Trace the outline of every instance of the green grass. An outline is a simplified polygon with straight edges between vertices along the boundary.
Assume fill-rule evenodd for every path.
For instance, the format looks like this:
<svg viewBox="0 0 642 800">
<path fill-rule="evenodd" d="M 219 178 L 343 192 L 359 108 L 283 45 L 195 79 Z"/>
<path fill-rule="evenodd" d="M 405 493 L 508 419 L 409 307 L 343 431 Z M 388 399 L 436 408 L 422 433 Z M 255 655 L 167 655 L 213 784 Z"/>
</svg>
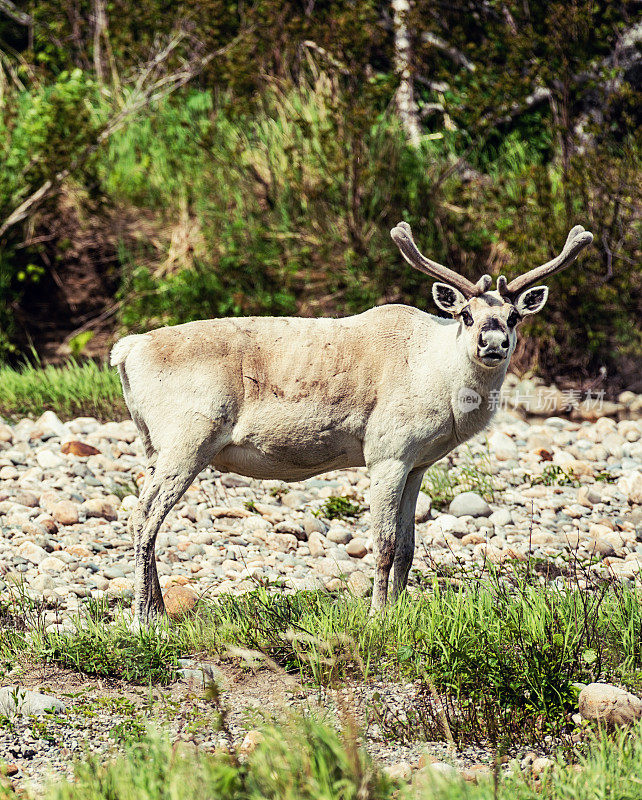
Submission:
<svg viewBox="0 0 642 800">
<path fill-rule="evenodd" d="M 132 634 L 118 616 L 108 624 L 110 611 L 92 609 L 73 632 L 54 633 L 37 630 L 28 639 L 10 630 L 22 616 L 5 614 L 0 659 L 7 664 L 21 656 L 63 665 L 89 674 L 122 678 L 139 683 L 167 683 L 173 679 L 178 657 L 194 654 L 228 656 L 232 647 L 246 648 L 256 653 L 259 664 L 265 658 L 313 685 L 331 685 L 347 679 L 362 680 L 375 677 L 393 681 L 418 681 L 419 694 L 403 723 L 391 716 L 383 700 L 374 710 L 391 738 L 446 738 L 447 732 L 433 704 L 433 686 L 445 698 L 447 719 L 456 742 L 538 740 L 543 731 L 564 737 L 574 730 L 569 716 L 576 710 L 577 690 L 573 683 L 605 679 L 638 685 L 642 674 L 642 604 L 639 590 L 620 586 L 560 589 L 535 583 L 532 576 L 511 574 L 484 580 L 469 579 L 463 587 L 436 580 L 419 596 L 406 596 L 380 616 L 369 617 L 368 601 L 320 592 L 300 592 L 290 596 L 261 587 L 244 596 L 223 596 L 211 602 L 202 602 L 196 615 L 178 624 L 163 623 L 156 629 Z"/>
<path fill-rule="evenodd" d="M 47 795 L 48 800 L 113 800 L 117 798 L 136 798 L 140 800 L 192 800 L 196 798 L 224 800 L 385 800 L 392 797 L 393 785 L 374 766 L 364 750 L 358 747 L 354 732 L 342 735 L 330 726 L 312 718 L 292 718 L 285 724 L 264 726 L 265 739 L 243 764 L 234 749 L 230 754 L 220 752 L 214 756 L 199 754 L 153 734 L 127 747 L 123 756 L 112 763 L 93 757 L 77 765 L 75 781 L 52 786 Z"/>
<path fill-rule="evenodd" d="M 132 633 L 124 625 L 108 626 L 87 616 L 79 618 L 77 628 L 73 633 L 62 633 L 34 634 L 32 647 L 38 658 L 50 663 L 56 663 L 77 671 L 103 677 L 117 677 L 132 683 L 168 684 L 175 679 L 182 642 L 177 637 L 163 636 L 153 629 L 145 629 Z"/>
<path fill-rule="evenodd" d="M 639 772 L 642 755 L 642 730 L 640 726 L 608 736 L 603 733 L 595 738 L 584 755 L 578 755 L 570 765 L 558 760 L 536 781 L 513 765 L 513 775 L 497 774 L 496 785 L 492 777 L 481 780 L 477 785 L 464 782 L 461 778 L 446 779 L 432 774 L 427 767 L 408 785 L 399 785 L 385 776 L 360 746 L 354 725 L 346 718 L 341 730 L 313 717 L 292 717 L 281 723 L 265 725 L 262 729 L 264 739 L 246 759 L 242 759 L 233 745 L 228 753 L 219 750 L 213 754 L 198 752 L 153 733 L 126 746 L 122 755 L 113 761 L 94 755 L 77 762 L 73 782 L 51 783 L 44 795 L 46 800 L 113 800 L 117 798 L 135 798 L 139 800 L 192 800 L 197 797 L 221 800 L 411 800 L 533 800 L 544 797 L 550 800 L 639 800 L 642 796 Z M 13 798 L 16 794 L 0 779 L 0 797 Z"/>
<path fill-rule="evenodd" d="M 47 410 L 53 410 L 62 419 L 80 416 L 93 416 L 105 420 L 122 418 L 128 415 L 124 402 L 117 370 L 101 366 L 92 361 L 86 361 L 82 363 L 69 362 L 63 366 L 35 366 L 28 364 L 17 370 L 7 366 L 0 366 L 0 417 L 12 419 L 38 416 Z"/>
</svg>

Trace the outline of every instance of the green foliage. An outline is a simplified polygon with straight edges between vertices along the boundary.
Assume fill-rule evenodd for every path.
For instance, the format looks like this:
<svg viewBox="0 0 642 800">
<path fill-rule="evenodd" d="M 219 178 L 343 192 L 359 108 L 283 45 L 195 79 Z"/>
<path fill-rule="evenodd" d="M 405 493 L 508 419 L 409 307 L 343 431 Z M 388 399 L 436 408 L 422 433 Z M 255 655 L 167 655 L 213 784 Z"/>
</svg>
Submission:
<svg viewBox="0 0 642 800">
<path fill-rule="evenodd" d="M 60 72 L 50 84 L 34 82 L 30 88 L 12 92 L 0 92 L 0 216 L 0 223 L 46 181 L 54 179 L 57 174 L 70 166 L 79 154 L 94 144 L 100 123 L 99 102 L 92 78 L 80 69 Z M 28 287 L 42 279 L 45 269 L 40 260 L 38 247 L 23 249 L 17 254 L 14 246 L 20 242 L 20 228 L 10 231 L 0 251 L 0 359 L 13 350 L 11 342 L 15 324 L 15 307 Z M 91 182 L 93 161 L 89 160 L 83 167 L 84 180 Z"/>
<path fill-rule="evenodd" d="M 577 487 L 581 484 L 572 471 L 565 470 L 557 465 L 549 464 L 544 467 L 542 474 L 531 479 L 531 484 L 549 486 L 557 485 L 562 486 L 573 486 Z"/>
<path fill-rule="evenodd" d="M 116 759 L 106 761 L 95 755 L 77 762 L 74 780 L 50 784 L 43 796 L 48 800 L 111 800 L 123 797 L 134 797 L 138 800 L 190 800 L 195 797 L 241 800 L 392 800 L 535 800 L 544 796 L 550 800 L 612 800 L 616 798 L 639 798 L 639 763 L 642 756 L 642 732 L 639 725 L 610 735 L 603 731 L 594 737 L 586 751 L 569 765 L 559 758 L 538 782 L 528 780 L 516 766 L 509 775 L 499 771 L 496 781 L 482 778 L 475 784 L 456 779 L 448 780 L 430 775 L 429 769 L 410 787 L 400 787 L 382 775 L 356 740 L 354 731 L 347 725 L 339 732 L 326 721 L 292 716 L 282 723 L 263 726 L 264 739 L 243 764 L 236 752 L 207 754 L 175 744 L 157 734 L 148 733 L 140 742 L 130 743 Z M 0 784 L 0 796 L 14 796 L 14 791 Z"/>
<path fill-rule="evenodd" d="M 18 371 L 6 366 L 0 366 L 0 416 L 15 418 L 26 416 L 38 416 L 46 410 L 54 410 L 62 419 L 85 415 L 94 416 L 107 420 L 127 416 L 117 371 L 108 367 L 102 367 L 91 361 L 80 363 L 70 362 L 60 367 L 49 365 L 43 367 L 26 364 Z"/>
<path fill-rule="evenodd" d="M 615 373 L 642 350 L 642 338 L 636 321 L 642 299 L 642 271 L 631 267 L 630 259 L 639 249 L 639 221 L 637 213 L 640 197 L 638 175 L 642 139 L 631 137 L 619 145 L 603 145 L 588 153 L 573 155 L 564 168 L 542 164 L 526 164 L 514 172 L 504 172 L 491 183 L 476 182 L 457 190 L 458 203 L 466 213 L 451 216 L 450 223 L 460 228 L 464 246 L 482 250 L 494 248 L 498 260 L 497 271 L 506 273 L 509 278 L 549 259 L 558 252 L 570 228 L 580 220 L 595 236 L 594 244 L 577 265 L 562 273 L 550 283 L 551 290 L 545 311 L 524 325 L 522 336 L 530 338 L 516 360 L 519 368 L 535 369 L 552 376 L 565 372 L 574 376 L 594 374 L 601 365 L 610 366 Z"/>
<path fill-rule="evenodd" d="M 436 146 L 417 152 L 407 147 L 402 130 L 394 118 L 384 114 L 354 119 L 349 106 L 350 91 L 326 73 L 318 73 L 300 84 L 266 89 L 258 106 L 240 118 L 227 101 L 212 110 L 207 93 L 192 93 L 186 104 L 165 103 L 156 124 L 144 121 L 113 137 L 107 167 L 111 192 L 125 201 L 166 208 L 166 213 L 189 229 L 191 249 L 186 257 L 155 273 L 148 268 L 149 254 L 124 253 L 123 310 L 121 320 L 127 328 L 233 314 L 294 314 L 303 302 L 311 313 L 323 312 L 331 303 L 347 311 L 362 310 L 390 289 L 393 274 L 388 230 L 403 214 L 413 222 L 421 216 L 434 193 L 425 161 Z M 431 237 L 431 227 L 422 226 L 421 237 Z M 420 283 L 412 275 L 409 286 Z"/>
<path fill-rule="evenodd" d="M 97 114 L 91 104 L 96 102 L 94 95 L 95 88 L 90 76 L 78 69 L 71 72 L 61 72 L 53 84 L 35 85 L 31 91 L 5 94 L 0 101 L 0 152 L 4 169 L 0 177 L 0 211 L 3 219 L 31 191 L 69 165 L 71 159 L 83 148 L 94 143 L 98 122 Z"/>
<path fill-rule="evenodd" d="M 144 739 L 147 733 L 147 726 L 141 721 L 134 719 L 128 719 L 128 720 L 115 724 L 110 731 L 110 736 L 118 745 L 131 745 Z"/>
<path fill-rule="evenodd" d="M 616 483 L 618 479 L 617 475 L 614 474 L 607 471 L 600 471 L 596 473 L 595 472 L 594 477 L 595 481 L 599 482 L 610 483 Z"/>
<path fill-rule="evenodd" d="M 575 681 L 618 680 L 618 675 L 641 672 L 642 660 L 639 637 L 642 625 L 638 591 L 616 586 L 607 592 L 594 585 L 587 589 L 546 587 L 533 582 L 528 565 L 524 573 L 497 574 L 481 581 L 468 575 L 461 586 L 445 586 L 435 580 L 424 594 L 404 598 L 381 615 L 369 617 L 368 601 L 330 597 L 324 593 L 304 592 L 289 596 L 263 588 L 239 597 L 223 597 L 201 609 L 199 617 L 183 623 L 177 633 L 186 651 L 225 652 L 227 645 L 248 648 L 317 683 L 327 685 L 350 676 L 360 678 L 379 677 L 415 681 L 425 694 L 425 705 L 405 710 L 410 721 L 402 726 L 388 725 L 390 735 L 405 738 L 447 736 L 439 720 L 430 720 L 433 684 L 446 700 L 452 732 L 458 740 L 537 740 L 543 729 L 557 734 L 564 729 L 577 701 Z"/>
<path fill-rule="evenodd" d="M 33 333 L 33 303 L 40 287 L 65 283 L 57 270 L 84 237 L 67 235 L 91 212 L 104 240 L 90 255 L 110 293 L 118 286 L 119 316 L 109 317 L 127 331 L 220 315 L 352 313 L 378 302 L 404 301 L 433 311 L 429 282 L 404 264 L 389 239 L 388 229 L 402 218 L 413 224 L 421 249 L 473 279 L 485 272 L 514 274 L 545 261 L 560 248 L 570 227 L 581 221 L 595 233 L 595 244 L 575 267 L 555 278 L 546 310 L 523 327 L 527 338 L 514 359 L 516 369 L 582 378 L 606 366 L 621 384 L 634 381 L 642 343 L 638 322 L 642 309 L 639 233 L 640 181 L 640 96 L 614 56 L 618 37 L 633 18 L 631 2 L 495 1 L 474 4 L 461 0 L 444 5 L 418 0 L 410 10 L 415 86 L 426 135 L 418 148 L 410 147 L 393 109 L 397 83 L 389 12 L 372 0 L 303 4 L 289 0 L 261 0 L 243 7 L 216 0 L 167 4 L 166 0 L 146 0 L 132 9 L 121 0 L 107 4 L 107 26 L 97 48 L 92 4 L 42 1 L 31 9 L 35 22 L 29 33 L 0 13 L 0 103 L 0 224 L 38 185 L 70 167 L 62 196 L 35 208 L 0 241 L 0 358 L 14 358 Z M 167 72 L 233 41 L 193 82 L 172 96 L 143 107 L 80 168 L 73 166 L 94 145 L 107 119 L 128 104 L 140 75 Z M 171 35 L 181 40 L 167 62 L 151 67 L 151 61 Z M 433 45 L 435 34 L 457 50 Z"/>
<path fill-rule="evenodd" d="M 130 632 L 121 613 L 92 603 L 77 621 L 76 631 L 61 633 L 47 633 L 41 620 L 31 624 L 29 638 L 11 635 L 10 623 L 0 619 L 2 658 L 15 663 L 16 659 L 44 660 L 89 674 L 123 679 L 138 683 L 169 683 L 175 678 L 178 657 L 196 654 L 230 655 L 228 648 L 243 648 L 253 670 L 264 661 L 298 674 L 315 685 L 332 685 L 347 679 L 413 682 L 418 693 L 404 712 L 404 721 L 392 715 L 384 698 L 373 698 L 373 713 L 379 716 L 387 736 L 404 739 L 455 737 L 456 741 L 538 742 L 543 734 L 566 735 L 572 728 L 569 715 L 577 708 L 575 683 L 602 680 L 637 684 L 642 674 L 642 605 L 639 590 L 618 585 L 558 588 L 533 581 L 533 565 L 526 565 L 522 571 L 498 572 L 480 579 L 469 574 L 455 586 L 434 579 L 422 594 L 404 597 L 380 614 L 370 617 L 368 601 L 318 592 L 301 592 L 291 595 L 261 587 L 243 596 L 225 596 L 200 604 L 198 613 L 175 624 L 164 623 L 139 633 Z M 442 698 L 450 729 L 447 733 L 432 701 L 436 690 Z M 15 598 L 13 617 L 17 618 L 28 599 Z"/>
<path fill-rule="evenodd" d="M 318 514 L 328 519 L 333 519 L 352 518 L 360 516 L 365 509 L 361 506 L 351 502 L 348 498 L 341 496 L 337 496 L 328 498 L 319 510 Z"/>
</svg>

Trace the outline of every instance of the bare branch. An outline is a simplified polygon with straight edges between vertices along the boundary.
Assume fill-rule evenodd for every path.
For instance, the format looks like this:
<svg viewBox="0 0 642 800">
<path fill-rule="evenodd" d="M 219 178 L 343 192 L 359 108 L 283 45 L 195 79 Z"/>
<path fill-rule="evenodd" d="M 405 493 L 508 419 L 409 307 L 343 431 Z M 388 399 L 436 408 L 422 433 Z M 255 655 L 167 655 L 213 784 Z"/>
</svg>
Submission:
<svg viewBox="0 0 642 800">
<path fill-rule="evenodd" d="M 0 11 L 2 11 L 14 21 L 22 25 L 30 27 L 34 24 L 34 20 L 32 16 L 20 10 L 9 0 L 0 0 Z"/>
<path fill-rule="evenodd" d="M 422 41 L 442 51 L 455 63 L 471 72 L 475 71 L 476 67 L 463 53 L 440 37 L 432 32 L 426 31 L 421 34 Z"/>
</svg>

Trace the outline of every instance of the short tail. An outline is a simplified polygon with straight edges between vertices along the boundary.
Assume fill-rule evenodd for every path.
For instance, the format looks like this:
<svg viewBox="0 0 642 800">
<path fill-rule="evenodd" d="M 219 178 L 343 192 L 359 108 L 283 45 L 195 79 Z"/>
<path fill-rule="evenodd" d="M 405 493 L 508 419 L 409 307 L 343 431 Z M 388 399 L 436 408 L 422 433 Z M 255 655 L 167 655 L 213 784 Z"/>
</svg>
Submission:
<svg viewBox="0 0 642 800">
<path fill-rule="evenodd" d="M 133 335 L 125 336 L 117 342 L 113 347 L 110 354 L 110 364 L 113 366 L 118 366 L 124 362 L 134 346 L 140 341 L 146 338 L 146 334 L 135 334 Z"/>
</svg>

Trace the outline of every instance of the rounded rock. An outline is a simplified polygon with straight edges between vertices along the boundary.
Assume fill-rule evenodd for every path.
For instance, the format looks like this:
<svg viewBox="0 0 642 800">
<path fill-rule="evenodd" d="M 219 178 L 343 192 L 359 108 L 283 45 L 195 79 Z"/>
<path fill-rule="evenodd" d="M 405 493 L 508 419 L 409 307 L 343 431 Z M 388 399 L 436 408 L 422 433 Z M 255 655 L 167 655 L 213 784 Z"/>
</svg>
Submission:
<svg viewBox="0 0 642 800">
<path fill-rule="evenodd" d="M 372 586 L 371 581 L 366 574 L 358 570 L 350 575 L 347 580 L 348 588 L 355 597 L 362 598 L 369 594 Z"/>
<path fill-rule="evenodd" d="M 418 495 L 415 511 L 415 523 L 422 523 L 428 521 L 431 517 L 432 500 L 429 495 L 422 491 L 420 491 Z"/>
<path fill-rule="evenodd" d="M 388 765 L 384 766 L 384 771 L 389 779 L 396 782 L 408 782 L 412 776 L 412 768 L 409 762 L 403 761 L 396 764 Z"/>
<path fill-rule="evenodd" d="M 81 506 L 81 510 L 85 512 L 87 518 L 102 518 L 110 521 L 114 521 L 118 519 L 118 515 L 116 509 L 108 502 L 101 498 L 92 498 L 85 501 Z"/>
<path fill-rule="evenodd" d="M 163 594 L 163 598 L 167 615 L 171 619 L 180 619 L 190 613 L 195 607 L 198 601 L 199 597 L 196 591 L 188 585 L 180 585 L 174 584 L 167 589 Z"/>
<path fill-rule="evenodd" d="M 239 748 L 239 754 L 246 756 L 252 753 L 260 743 L 264 741 L 264 736 L 262 732 L 258 730 L 250 730 L 245 736 Z"/>
<path fill-rule="evenodd" d="M 321 557 L 325 555 L 327 540 L 321 533 L 314 531 L 309 534 L 308 543 L 307 542 L 311 557 Z"/>
<path fill-rule="evenodd" d="M 326 534 L 326 538 L 330 541 L 336 544 L 347 544 L 352 538 L 350 531 L 340 526 L 331 526 Z"/>
<path fill-rule="evenodd" d="M 17 548 L 17 552 L 22 558 L 35 564 L 39 564 L 48 557 L 48 553 L 41 547 L 30 541 L 25 541 Z"/>
<path fill-rule="evenodd" d="M 531 772 L 533 776 L 537 778 L 539 777 L 548 770 L 554 765 L 554 761 L 552 759 L 545 757 L 539 757 L 534 759 L 531 765 Z"/>
<path fill-rule="evenodd" d="M 52 505 L 51 510 L 51 515 L 55 521 L 63 525 L 71 525 L 79 523 L 79 514 L 78 507 L 70 501 L 62 500 Z"/>
<path fill-rule="evenodd" d="M 518 459 L 518 448 L 509 435 L 500 431 L 496 431 L 488 437 L 488 443 L 489 449 L 498 461 L 506 461 Z"/>
<path fill-rule="evenodd" d="M 367 554 L 367 549 L 365 545 L 365 541 L 360 538 L 354 538 L 347 543 L 346 547 L 346 551 L 350 557 L 361 559 Z"/>
<path fill-rule="evenodd" d="M 449 509 L 449 514 L 458 517 L 468 516 L 477 517 L 488 517 L 491 513 L 490 507 L 486 501 L 475 492 L 463 492 L 455 497 L 450 504 Z"/>
<path fill-rule="evenodd" d="M 58 454 L 48 450 L 42 450 L 36 454 L 36 460 L 39 466 L 43 469 L 57 469 L 61 467 L 65 464 L 65 460 Z"/>
<path fill-rule="evenodd" d="M 642 700 L 636 696 L 622 689 L 609 684 L 601 683 L 592 683 L 582 689 L 579 696 L 579 712 L 584 719 L 600 721 L 612 726 L 629 726 L 642 717 Z"/>
</svg>

